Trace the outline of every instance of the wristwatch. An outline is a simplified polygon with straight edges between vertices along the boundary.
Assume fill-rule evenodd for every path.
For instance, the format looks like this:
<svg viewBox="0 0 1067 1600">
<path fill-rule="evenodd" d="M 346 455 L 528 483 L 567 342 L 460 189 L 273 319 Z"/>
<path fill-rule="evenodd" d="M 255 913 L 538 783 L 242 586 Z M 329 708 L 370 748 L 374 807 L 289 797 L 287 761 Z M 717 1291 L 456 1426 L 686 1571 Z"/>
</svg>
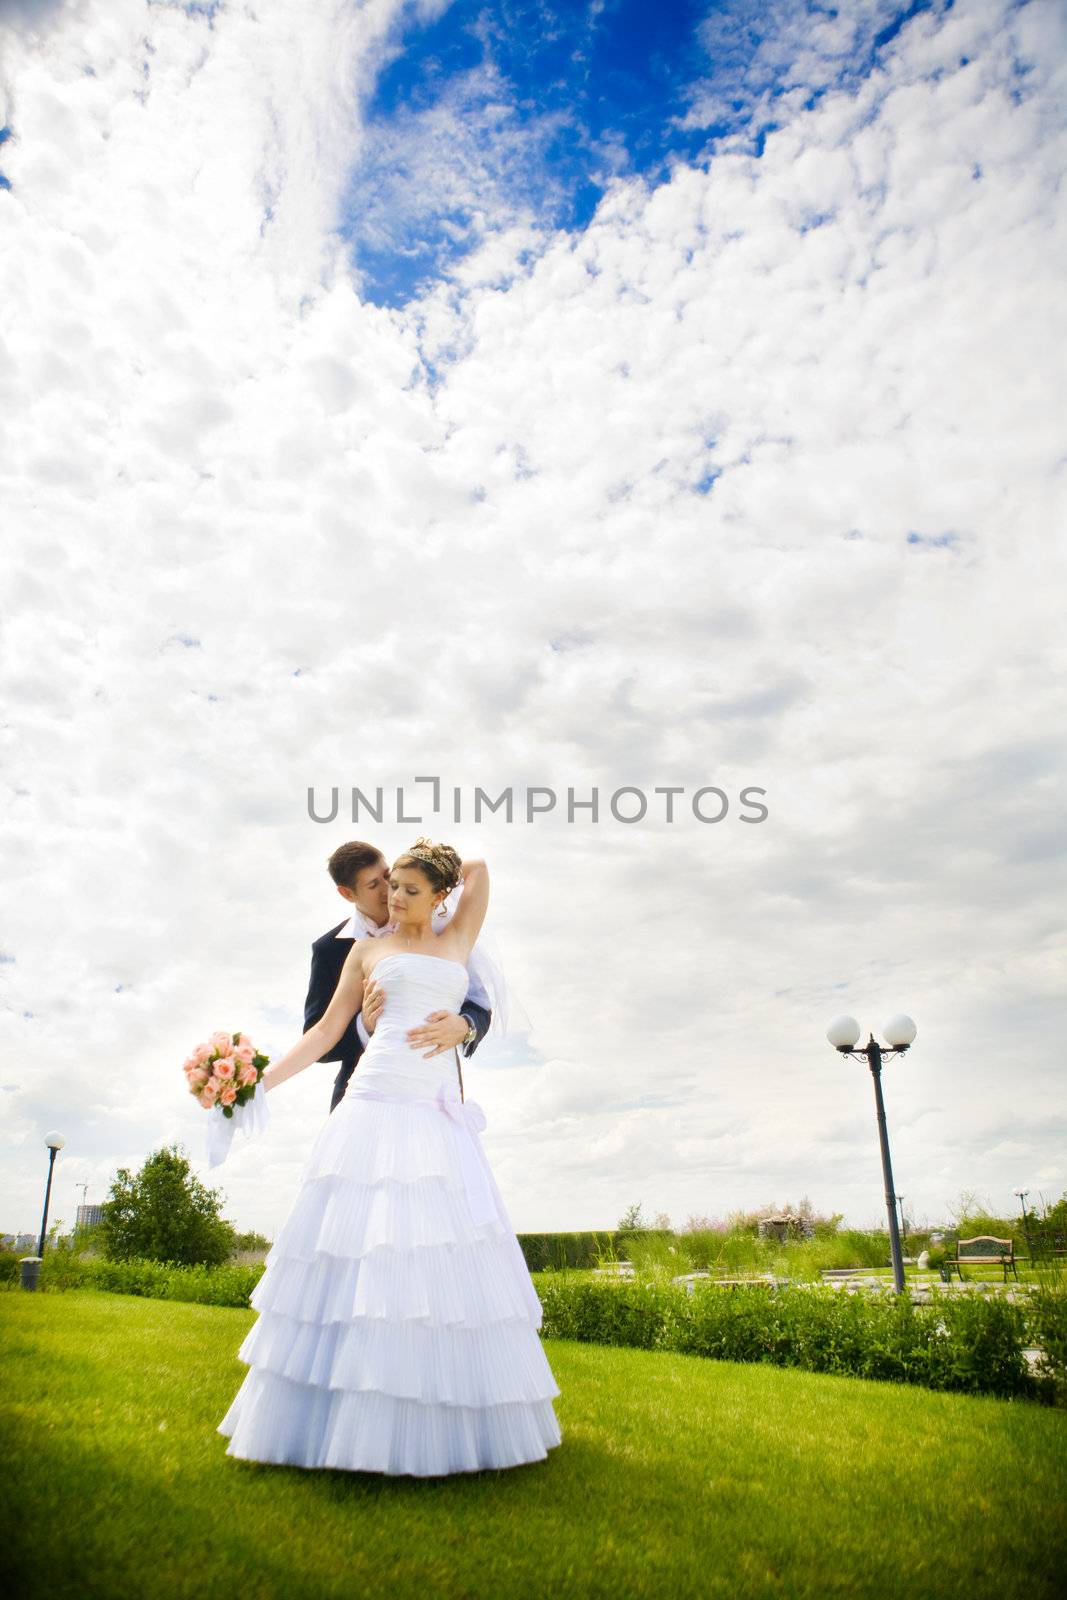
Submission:
<svg viewBox="0 0 1067 1600">
<path fill-rule="evenodd" d="M 478 1036 L 476 1027 L 472 1021 L 467 1032 L 460 1042 L 463 1048 L 467 1048 L 476 1042 Z"/>
</svg>

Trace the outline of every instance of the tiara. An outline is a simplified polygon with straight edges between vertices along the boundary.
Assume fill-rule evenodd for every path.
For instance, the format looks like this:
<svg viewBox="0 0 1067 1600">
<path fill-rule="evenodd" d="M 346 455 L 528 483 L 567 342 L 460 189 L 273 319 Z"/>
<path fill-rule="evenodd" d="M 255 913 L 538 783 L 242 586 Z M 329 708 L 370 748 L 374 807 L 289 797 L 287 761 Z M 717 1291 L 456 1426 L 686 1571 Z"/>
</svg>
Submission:
<svg viewBox="0 0 1067 1600">
<path fill-rule="evenodd" d="M 403 853 L 416 859 L 425 861 L 433 865 L 450 877 L 455 873 L 455 883 L 462 881 L 460 867 L 456 857 L 456 853 L 451 847 L 435 843 L 426 836 L 419 836 L 412 847 Z"/>
</svg>

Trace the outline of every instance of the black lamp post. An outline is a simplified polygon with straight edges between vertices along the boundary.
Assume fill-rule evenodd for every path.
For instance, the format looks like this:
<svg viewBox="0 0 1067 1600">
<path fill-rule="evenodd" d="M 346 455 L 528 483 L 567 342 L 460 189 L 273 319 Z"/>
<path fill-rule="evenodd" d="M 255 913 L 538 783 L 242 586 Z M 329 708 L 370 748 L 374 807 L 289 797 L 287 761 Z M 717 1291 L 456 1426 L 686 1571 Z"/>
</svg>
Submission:
<svg viewBox="0 0 1067 1600">
<path fill-rule="evenodd" d="M 1030 1237 L 1025 1201 L 1028 1196 L 1029 1191 L 1015 1190 L 1014 1194 L 1020 1200 L 1023 1232 L 1031 1259 L 1033 1255 L 1033 1246 Z"/>
<path fill-rule="evenodd" d="M 45 1143 L 49 1150 L 49 1166 L 37 1255 L 33 1257 L 23 1258 L 20 1264 L 22 1288 L 36 1290 L 41 1262 L 47 1237 L 47 1223 L 54 1165 L 58 1152 L 65 1144 L 65 1139 L 60 1133 L 51 1132 L 45 1135 Z"/>
<path fill-rule="evenodd" d="M 45 1135 L 45 1143 L 49 1150 L 49 1166 L 41 1228 L 38 1249 L 38 1255 L 42 1257 L 47 1237 L 47 1222 L 54 1166 L 56 1156 L 65 1143 L 64 1137 L 58 1133 L 52 1132 Z"/>
<path fill-rule="evenodd" d="M 879 1045 L 870 1033 L 867 1045 L 860 1050 L 855 1050 L 862 1029 L 852 1016 L 841 1016 L 834 1019 L 827 1031 L 828 1040 L 840 1054 L 852 1056 L 855 1060 L 866 1060 L 873 1076 L 895 1289 L 899 1293 L 904 1291 L 904 1273 L 884 1106 L 881 1087 L 881 1069 L 884 1055 L 903 1054 L 914 1040 L 917 1030 L 912 1018 L 900 1013 L 885 1024 L 883 1031 L 889 1048 Z"/>
</svg>

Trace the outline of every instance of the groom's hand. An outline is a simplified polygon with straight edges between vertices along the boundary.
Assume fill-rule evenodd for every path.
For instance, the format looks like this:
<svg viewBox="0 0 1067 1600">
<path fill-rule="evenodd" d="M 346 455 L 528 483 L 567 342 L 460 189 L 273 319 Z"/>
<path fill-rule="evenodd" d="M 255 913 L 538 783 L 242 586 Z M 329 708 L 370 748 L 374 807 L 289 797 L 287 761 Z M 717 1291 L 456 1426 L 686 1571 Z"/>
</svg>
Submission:
<svg viewBox="0 0 1067 1600">
<path fill-rule="evenodd" d="M 424 1050 L 424 1060 L 458 1046 L 467 1034 L 470 1026 L 465 1017 L 443 1010 L 429 1014 L 424 1024 L 409 1030 L 406 1038 L 413 1048 L 432 1047 Z"/>
<path fill-rule="evenodd" d="M 366 980 L 361 1010 L 364 1025 L 369 1035 L 374 1033 L 376 1023 L 380 1016 L 385 1004 L 385 994 L 371 974 Z"/>
</svg>

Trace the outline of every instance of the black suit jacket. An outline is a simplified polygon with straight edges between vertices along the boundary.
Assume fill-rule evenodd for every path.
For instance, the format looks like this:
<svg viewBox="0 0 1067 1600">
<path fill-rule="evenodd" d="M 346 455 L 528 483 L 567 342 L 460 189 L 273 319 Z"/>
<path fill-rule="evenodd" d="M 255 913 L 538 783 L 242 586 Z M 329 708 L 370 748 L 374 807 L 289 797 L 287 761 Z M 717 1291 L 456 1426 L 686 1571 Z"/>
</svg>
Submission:
<svg viewBox="0 0 1067 1600">
<path fill-rule="evenodd" d="M 310 979 L 304 1013 L 304 1033 L 321 1020 L 332 999 L 345 961 L 355 941 L 350 937 L 336 937 L 349 919 L 345 919 L 313 943 Z M 334 1110 L 344 1096 L 347 1084 L 363 1051 L 354 1016 L 339 1041 L 319 1059 L 325 1061 L 340 1061 L 341 1067 L 335 1080 L 330 1110 Z M 463 1047 L 465 1056 L 470 1056 L 487 1033 L 492 1012 L 467 998 L 459 1011 L 476 1028 L 476 1038 L 470 1045 Z"/>
</svg>

